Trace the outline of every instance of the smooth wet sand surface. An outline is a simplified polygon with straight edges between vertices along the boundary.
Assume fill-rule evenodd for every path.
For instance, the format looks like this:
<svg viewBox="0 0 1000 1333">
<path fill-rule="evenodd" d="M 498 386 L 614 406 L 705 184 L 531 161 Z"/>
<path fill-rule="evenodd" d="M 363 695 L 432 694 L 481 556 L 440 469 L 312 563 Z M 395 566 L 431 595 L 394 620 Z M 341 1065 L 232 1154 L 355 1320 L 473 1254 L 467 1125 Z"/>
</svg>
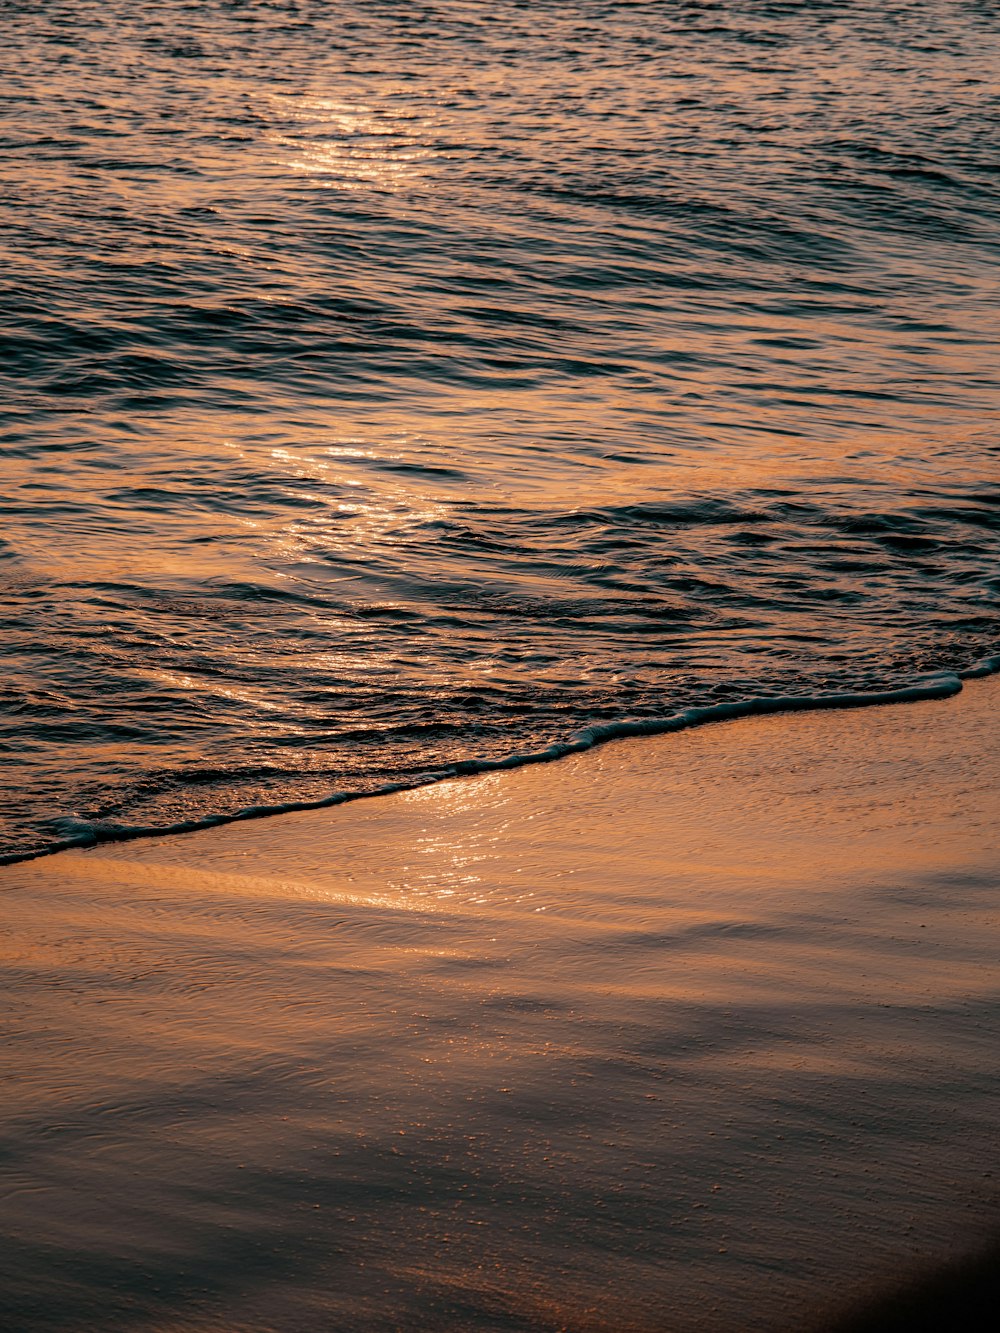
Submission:
<svg viewBox="0 0 1000 1333">
<path fill-rule="evenodd" d="M 744 720 L 657 739 L 620 742 L 565 761 L 192 836 L 67 853 L 2 872 L 5 1086 L 0 1277 L 6 1329 L 259 1333 L 335 1329 L 741 1330 L 806 1328 L 812 1312 L 917 1265 L 963 1251 L 996 1227 L 1000 1077 L 999 679 L 971 683 L 951 702 Z"/>
</svg>

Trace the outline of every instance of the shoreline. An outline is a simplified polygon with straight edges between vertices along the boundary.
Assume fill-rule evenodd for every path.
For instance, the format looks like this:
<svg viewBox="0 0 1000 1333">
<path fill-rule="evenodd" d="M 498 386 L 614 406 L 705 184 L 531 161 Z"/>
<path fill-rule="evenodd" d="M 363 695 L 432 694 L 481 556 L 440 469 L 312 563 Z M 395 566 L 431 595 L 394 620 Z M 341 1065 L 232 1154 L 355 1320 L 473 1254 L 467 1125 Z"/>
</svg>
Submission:
<svg viewBox="0 0 1000 1333">
<path fill-rule="evenodd" d="M 997 888 L 1000 678 L 964 689 L 947 707 L 785 713 L 592 748 L 551 768 L 535 765 L 436 783 L 373 801 L 214 828 L 196 839 L 147 838 L 20 864 L 4 874 L 11 1077 L 3 1127 L 12 1179 L 1 1276 L 19 1328 L 297 1333 L 314 1327 L 713 1332 L 805 1328 L 858 1293 L 961 1255 L 995 1232 L 1000 1204 L 991 1169 L 1000 1099 Z"/>
<path fill-rule="evenodd" d="M 182 835 L 280 815 L 333 808 L 356 801 L 397 794 L 452 779 L 558 761 L 612 741 L 639 736 L 660 736 L 711 724 L 763 716 L 854 709 L 947 699 L 961 692 L 964 682 L 1000 673 L 1000 654 L 985 656 L 966 669 L 933 671 L 911 685 L 876 691 L 850 691 L 811 696 L 759 696 L 745 700 L 692 707 L 667 717 L 616 721 L 584 728 L 565 741 L 554 742 L 543 750 L 512 755 L 496 760 L 461 760 L 411 781 L 391 782 L 369 791 L 337 792 L 318 799 L 248 807 L 238 811 L 205 816 L 168 825 L 126 825 L 104 820 L 86 821 L 64 816 L 55 822 L 63 828 L 77 826 L 79 831 L 46 847 L 0 854 L 0 867 L 37 860 L 69 850 L 140 839 Z"/>
</svg>

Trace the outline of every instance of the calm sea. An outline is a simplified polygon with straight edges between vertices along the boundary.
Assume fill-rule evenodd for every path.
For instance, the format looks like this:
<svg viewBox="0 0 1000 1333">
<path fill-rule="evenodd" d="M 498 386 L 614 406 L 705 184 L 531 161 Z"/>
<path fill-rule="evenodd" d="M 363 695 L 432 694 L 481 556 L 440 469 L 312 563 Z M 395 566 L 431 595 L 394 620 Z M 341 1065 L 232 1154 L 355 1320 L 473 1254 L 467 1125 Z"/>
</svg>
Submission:
<svg viewBox="0 0 1000 1333">
<path fill-rule="evenodd" d="M 69 839 L 371 789 L 558 744 L 585 728 L 731 700 L 906 687 L 928 672 L 966 669 L 998 644 L 1000 477 L 997 271 L 1000 15 L 988 0 L 704 2 L 281 0 L 4 0 L 0 5 L 0 290 L 2 405 L 0 679 L 3 849 L 19 855 Z"/>
</svg>

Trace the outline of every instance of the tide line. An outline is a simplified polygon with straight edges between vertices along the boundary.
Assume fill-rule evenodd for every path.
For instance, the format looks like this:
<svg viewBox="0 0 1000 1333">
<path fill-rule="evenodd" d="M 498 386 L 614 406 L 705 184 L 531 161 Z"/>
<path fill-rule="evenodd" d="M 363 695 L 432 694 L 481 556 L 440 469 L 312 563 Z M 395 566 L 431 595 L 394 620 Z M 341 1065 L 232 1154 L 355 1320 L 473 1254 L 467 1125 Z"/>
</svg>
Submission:
<svg viewBox="0 0 1000 1333">
<path fill-rule="evenodd" d="M 413 779 L 387 783 L 368 791 L 338 792 L 316 799 L 246 807 L 234 812 L 210 815 L 165 825 L 133 825 L 65 817 L 54 822 L 62 836 L 42 848 L 0 854 L 0 866 L 38 859 L 66 850 L 88 848 L 104 843 L 187 834 L 247 820 L 324 808 L 415 789 L 452 778 L 495 772 L 555 761 L 617 739 L 667 734 L 718 722 L 771 714 L 836 709 L 852 709 L 949 698 L 961 692 L 964 680 L 978 679 L 1000 672 L 1000 655 L 991 655 L 962 670 L 930 673 L 911 684 L 894 689 L 809 695 L 765 696 L 693 707 L 659 718 L 625 719 L 584 728 L 565 741 L 555 743 L 541 750 L 510 755 L 502 759 L 463 760 Z"/>
</svg>

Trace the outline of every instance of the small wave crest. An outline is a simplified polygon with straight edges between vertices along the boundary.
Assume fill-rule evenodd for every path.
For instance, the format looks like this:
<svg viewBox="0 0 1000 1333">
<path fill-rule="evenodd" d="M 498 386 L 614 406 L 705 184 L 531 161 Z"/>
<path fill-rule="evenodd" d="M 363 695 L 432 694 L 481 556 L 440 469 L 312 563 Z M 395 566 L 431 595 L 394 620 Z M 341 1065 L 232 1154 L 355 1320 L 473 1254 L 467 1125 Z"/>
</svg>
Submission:
<svg viewBox="0 0 1000 1333">
<path fill-rule="evenodd" d="M 318 799 L 249 806 L 233 812 L 206 815 L 162 825 L 129 824 L 110 820 L 86 820 L 73 815 L 54 819 L 51 824 L 58 837 L 44 847 L 0 855 L 0 866 L 35 859 L 73 848 L 88 848 L 103 843 L 186 834 L 253 819 L 331 807 L 354 801 L 415 789 L 452 778 L 478 775 L 556 761 L 617 739 L 662 735 L 714 723 L 782 713 L 871 707 L 951 698 L 962 690 L 964 680 L 981 678 L 1000 672 L 1000 655 L 987 657 L 961 671 L 942 671 L 929 674 L 917 681 L 897 688 L 874 691 L 846 691 L 813 695 L 765 696 L 688 708 L 668 716 L 617 720 L 584 728 L 565 741 L 556 742 L 540 750 L 516 753 L 497 759 L 461 760 L 419 777 L 386 783 L 366 791 L 339 791 Z"/>
</svg>

